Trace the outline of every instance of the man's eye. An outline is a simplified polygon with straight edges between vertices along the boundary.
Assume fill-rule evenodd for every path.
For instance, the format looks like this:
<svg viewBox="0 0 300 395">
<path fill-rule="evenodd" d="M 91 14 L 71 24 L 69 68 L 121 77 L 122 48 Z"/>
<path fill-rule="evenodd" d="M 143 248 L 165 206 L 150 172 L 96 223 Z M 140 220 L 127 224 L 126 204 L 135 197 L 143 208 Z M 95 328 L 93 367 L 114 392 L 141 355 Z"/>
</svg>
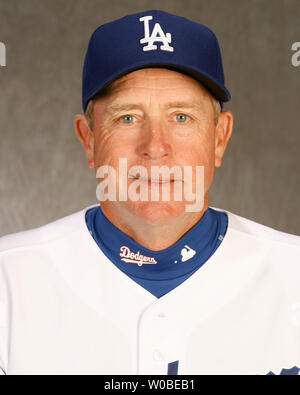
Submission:
<svg viewBox="0 0 300 395">
<path fill-rule="evenodd" d="M 127 123 L 132 123 L 134 121 L 135 117 L 131 115 L 126 115 L 121 117 L 122 122 Z"/>
<path fill-rule="evenodd" d="M 188 120 L 188 116 L 184 114 L 176 114 L 176 121 L 179 122 L 184 123 Z"/>
</svg>

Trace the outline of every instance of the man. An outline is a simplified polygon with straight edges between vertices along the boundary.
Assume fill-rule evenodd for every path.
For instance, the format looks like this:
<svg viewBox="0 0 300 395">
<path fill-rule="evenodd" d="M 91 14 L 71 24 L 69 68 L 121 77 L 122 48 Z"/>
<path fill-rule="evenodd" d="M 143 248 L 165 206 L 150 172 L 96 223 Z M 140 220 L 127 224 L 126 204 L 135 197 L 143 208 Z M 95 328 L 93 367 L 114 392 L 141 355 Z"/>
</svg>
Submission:
<svg viewBox="0 0 300 395">
<path fill-rule="evenodd" d="M 75 117 L 75 130 L 85 152 L 89 167 L 95 169 L 98 182 L 97 191 L 101 203 L 39 228 L 4 237 L 0 240 L 0 366 L 3 373 L 10 374 L 259 374 L 298 374 L 300 365 L 300 288 L 299 237 L 281 233 L 225 211 L 209 208 L 208 192 L 212 182 L 215 168 L 220 166 L 232 129 L 233 117 L 230 111 L 221 111 L 224 102 L 231 98 L 225 86 L 220 52 L 217 40 L 213 33 L 203 25 L 160 11 L 154 10 L 128 16 L 99 27 L 91 37 L 85 60 L 83 76 L 83 114 Z"/>
</svg>

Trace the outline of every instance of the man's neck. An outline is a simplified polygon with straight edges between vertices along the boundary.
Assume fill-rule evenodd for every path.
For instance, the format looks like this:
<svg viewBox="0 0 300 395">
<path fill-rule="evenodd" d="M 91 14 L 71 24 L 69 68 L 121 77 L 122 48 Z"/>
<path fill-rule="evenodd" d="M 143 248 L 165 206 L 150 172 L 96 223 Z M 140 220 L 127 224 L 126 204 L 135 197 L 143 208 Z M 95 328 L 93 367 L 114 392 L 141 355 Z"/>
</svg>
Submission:
<svg viewBox="0 0 300 395">
<path fill-rule="evenodd" d="M 111 223 L 136 242 L 144 247 L 153 251 L 157 251 L 165 249 L 169 247 L 175 243 L 197 223 L 202 217 L 208 207 L 208 197 L 206 194 L 204 201 L 203 209 L 199 212 L 185 213 L 175 219 L 169 221 L 164 223 L 154 224 L 144 221 L 140 218 L 135 217 L 131 213 L 125 212 L 121 209 L 112 209 L 105 204 L 101 204 L 102 212 Z"/>
</svg>

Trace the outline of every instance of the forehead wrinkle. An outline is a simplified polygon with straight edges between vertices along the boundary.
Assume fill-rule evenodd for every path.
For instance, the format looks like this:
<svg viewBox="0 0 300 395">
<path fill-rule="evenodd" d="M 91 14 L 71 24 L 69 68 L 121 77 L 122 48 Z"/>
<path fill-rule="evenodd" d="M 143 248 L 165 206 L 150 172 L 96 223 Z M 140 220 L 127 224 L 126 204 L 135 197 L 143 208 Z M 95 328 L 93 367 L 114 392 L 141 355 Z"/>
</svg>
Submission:
<svg viewBox="0 0 300 395">
<path fill-rule="evenodd" d="M 170 84 L 168 85 L 168 89 L 178 89 L 172 85 L 176 84 L 176 79 L 181 85 L 183 81 L 185 84 L 186 82 L 187 88 L 191 87 L 191 84 L 196 85 L 194 84 L 200 85 L 200 83 L 191 77 L 187 75 L 181 73 L 177 71 L 170 70 L 162 68 L 144 68 L 146 69 L 137 70 L 125 75 L 114 81 L 111 85 L 111 91 L 118 91 L 123 89 L 134 88 L 139 88 L 139 87 L 151 89 L 166 89 L 161 85 L 159 80 L 170 81 Z M 152 82 L 153 80 L 157 83 L 152 86 L 146 86 L 148 81 Z M 133 80 L 134 83 L 133 86 L 131 85 Z"/>
</svg>

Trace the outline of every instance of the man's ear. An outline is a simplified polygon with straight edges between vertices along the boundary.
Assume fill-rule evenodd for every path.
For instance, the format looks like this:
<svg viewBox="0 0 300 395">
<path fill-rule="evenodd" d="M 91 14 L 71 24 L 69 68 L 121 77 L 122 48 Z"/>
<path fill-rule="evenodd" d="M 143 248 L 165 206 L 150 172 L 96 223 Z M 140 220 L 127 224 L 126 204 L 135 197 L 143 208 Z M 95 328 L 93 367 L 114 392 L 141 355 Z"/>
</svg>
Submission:
<svg viewBox="0 0 300 395">
<path fill-rule="evenodd" d="M 233 126 L 233 114 L 229 111 L 222 111 L 219 116 L 218 123 L 215 130 L 215 166 L 220 168 L 222 160 L 226 147 L 231 135 Z"/>
<path fill-rule="evenodd" d="M 94 135 L 92 131 L 90 129 L 87 120 L 85 116 L 81 114 L 79 114 L 75 116 L 74 121 L 74 128 L 77 136 L 82 145 L 84 151 L 87 158 L 89 168 L 94 168 Z"/>
</svg>

